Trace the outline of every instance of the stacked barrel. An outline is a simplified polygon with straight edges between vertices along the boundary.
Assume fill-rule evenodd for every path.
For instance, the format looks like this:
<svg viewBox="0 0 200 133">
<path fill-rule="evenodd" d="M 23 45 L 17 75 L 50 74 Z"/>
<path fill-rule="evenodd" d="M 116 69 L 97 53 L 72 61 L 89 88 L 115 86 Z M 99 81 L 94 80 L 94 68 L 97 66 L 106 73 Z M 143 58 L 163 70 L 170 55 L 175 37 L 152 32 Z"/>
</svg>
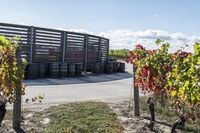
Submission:
<svg viewBox="0 0 200 133">
<path fill-rule="evenodd" d="M 38 65 L 35 63 L 29 63 L 26 68 L 25 71 L 25 77 L 27 77 L 29 79 L 37 79 L 38 75 Z"/>
<path fill-rule="evenodd" d="M 66 63 L 60 63 L 59 66 L 59 78 L 63 78 L 67 77 L 68 71 L 67 67 L 68 69 L 68 64 Z"/>
<path fill-rule="evenodd" d="M 27 64 L 27 66 L 25 70 L 25 79 L 34 79 L 53 78 L 64 78 L 69 77 L 82 76 L 83 66 L 83 64 L 81 63 L 74 63 L 69 64 L 65 63 L 59 63 L 53 62 L 55 63 L 31 63 Z M 107 61 L 109 62 L 95 63 L 91 64 L 91 72 L 94 74 L 104 73 L 109 74 L 119 72 L 125 72 L 125 63 L 114 61 Z"/>
<path fill-rule="evenodd" d="M 106 73 L 108 74 L 120 72 L 125 72 L 125 63 L 114 61 L 109 61 L 107 62 L 97 63 L 93 63 L 92 66 L 91 72 L 95 74 L 102 73 Z"/>
<path fill-rule="evenodd" d="M 82 74 L 83 64 L 81 63 L 72 64 L 62 63 L 58 63 L 54 62 L 56 63 L 31 63 L 27 64 L 26 68 L 25 69 L 25 79 L 35 79 L 52 78 L 62 78 L 78 76 L 82 76 Z"/>
<path fill-rule="evenodd" d="M 75 76 L 81 76 L 82 75 L 83 65 L 82 63 L 76 63 L 75 66 Z"/>
</svg>

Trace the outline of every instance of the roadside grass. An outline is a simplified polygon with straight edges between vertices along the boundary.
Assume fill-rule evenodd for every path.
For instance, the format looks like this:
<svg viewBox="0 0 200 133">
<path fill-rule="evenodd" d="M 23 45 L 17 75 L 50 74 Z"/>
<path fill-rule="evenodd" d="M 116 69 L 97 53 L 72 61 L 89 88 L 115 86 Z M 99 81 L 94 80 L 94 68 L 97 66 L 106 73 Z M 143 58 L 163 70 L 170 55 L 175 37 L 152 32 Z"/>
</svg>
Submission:
<svg viewBox="0 0 200 133">
<path fill-rule="evenodd" d="M 155 110 L 156 116 L 158 116 L 159 119 L 167 121 L 167 123 L 170 123 L 168 124 L 173 125 L 176 120 L 178 120 L 178 118 L 176 114 L 172 111 L 167 108 L 163 108 L 160 104 L 156 104 L 155 106 Z M 200 128 L 196 126 L 191 123 L 187 122 L 185 126 L 185 127 L 181 130 L 185 132 L 200 133 Z M 140 98 L 140 102 L 141 110 L 144 112 L 148 112 L 147 99 L 147 97 L 143 96 L 141 97 Z"/>
<path fill-rule="evenodd" d="M 72 132 L 81 133 L 120 133 L 123 131 L 123 127 L 117 119 L 117 118 L 116 114 L 112 112 L 112 111 L 105 103 L 95 102 L 84 102 L 82 103 L 75 103 L 65 104 L 57 106 L 53 106 L 43 111 L 45 112 L 42 113 L 50 113 L 49 117 L 50 121 L 45 130 L 45 132 L 49 133 L 50 132 L 57 132 L 74 133 Z"/>
</svg>

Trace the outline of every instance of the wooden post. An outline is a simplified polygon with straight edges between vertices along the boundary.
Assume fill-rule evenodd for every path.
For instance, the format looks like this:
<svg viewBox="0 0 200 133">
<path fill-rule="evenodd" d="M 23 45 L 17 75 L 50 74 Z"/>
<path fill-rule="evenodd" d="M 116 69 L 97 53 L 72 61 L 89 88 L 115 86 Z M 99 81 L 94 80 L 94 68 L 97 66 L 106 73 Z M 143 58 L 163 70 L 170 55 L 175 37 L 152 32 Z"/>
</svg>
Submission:
<svg viewBox="0 0 200 133">
<path fill-rule="evenodd" d="M 22 84 L 20 82 L 18 86 L 17 84 L 17 89 L 16 87 L 15 92 L 16 98 L 13 104 L 13 128 L 14 128 L 16 132 L 18 132 L 22 129 L 20 128 L 21 118 L 21 88 Z M 17 54 L 16 52 L 17 60 L 18 63 L 21 62 L 21 54 L 19 49 L 17 49 Z"/>
<path fill-rule="evenodd" d="M 109 42 L 110 44 L 109 39 L 107 39 L 107 55 L 106 59 L 108 62 L 109 54 Z"/>
<path fill-rule="evenodd" d="M 135 76 L 136 68 L 133 64 L 133 80 L 134 94 L 134 112 L 135 116 L 140 116 L 139 100 L 139 89 L 136 87 L 135 82 Z"/>
<path fill-rule="evenodd" d="M 31 36 L 29 36 L 30 42 L 30 63 L 32 63 L 33 59 L 33 35 L 34 29 L 32 25 L 31 27 L 29 35 Z"/>
<path fill-rule="evenodd" d="M 100 36 L 99 41 L 98 54 L 99 58 L 98 56 L 99 63 L 101 63 L 101 48 L 102 42 L 102 38 Z"/>
<path fill-rule="evenodd" d="M 85 74 L 87 70 L 87 61 L 88 57 L 87 59 L 88 55 L 88 35 L 87 34 L 83 37 L 85 38 L 84 41 L 84 70 Z"/>
<path fill-rule="evenodd" d="M 62 63 L 65 63 L 65 59 L 66 45 L 66 41 L 67 43 L 66 38 L 67 38 L 66 35 L 67 35 L 65 31 L 64 30 L 62 38 L 63 40 L 63 45 L 62 49 L 63 47 L 62 52 L 63 50 L 62 57 Z"/>
</svg>

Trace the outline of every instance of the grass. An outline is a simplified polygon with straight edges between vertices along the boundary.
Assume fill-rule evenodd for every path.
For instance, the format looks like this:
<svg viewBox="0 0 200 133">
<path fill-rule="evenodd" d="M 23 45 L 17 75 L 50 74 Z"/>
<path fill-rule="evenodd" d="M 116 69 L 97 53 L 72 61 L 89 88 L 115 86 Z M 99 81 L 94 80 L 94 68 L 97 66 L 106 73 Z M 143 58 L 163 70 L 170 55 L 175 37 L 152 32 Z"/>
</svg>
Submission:
<svg viewBox="0 0 200 133">
<path fill-rule="evenodd" d="M 123 131 L 123 127 L 117 119 L 117 118 L 116 114 L 112 112 L 112 111 L 106 104 L 97 102 L 86 102 L 82 103 L 74 103 L 50 107 L 48 110 L 44 110 L 48 113 L 51 112 L 49 116 L 50 120 L 50 122 L 47 126 L 45 130 L 45 132 L 57 132 L 62 133 L 60 132 L 64 132 L 91 133 L 120 133 Z"/>
<path fill-rule="evenodd" d="M 160 104 L 156 104 L 155 107 L 155 112 L 158 117 L 163 120 L 165 120 L 170 124 L 172 125 L 178 118 L 176 114 L 172 111 L 167 108 L 160 107 L 162 106 Z M 184 129 L 181 130 L 185 132 L 200 133 L 200 129 L 196 126 L 190 123 L 186 123 L 186 124 L 184 128 Z M 143 96 L 144 97 L 140 97 L 140 101 L 141 109 L 143 112 L 147 112 L 148 110 L 147 104 L 146 100 L 147 102 L 147 97 Z"/>
</svg>

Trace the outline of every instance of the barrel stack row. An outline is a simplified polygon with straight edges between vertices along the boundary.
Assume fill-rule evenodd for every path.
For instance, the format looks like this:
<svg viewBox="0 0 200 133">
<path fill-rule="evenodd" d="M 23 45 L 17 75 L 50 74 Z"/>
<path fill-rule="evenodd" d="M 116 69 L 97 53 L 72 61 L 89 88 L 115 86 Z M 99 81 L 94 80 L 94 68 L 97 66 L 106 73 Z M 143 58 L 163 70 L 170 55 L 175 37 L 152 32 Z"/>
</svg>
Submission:
<svg viewBox="0 0 200 133">
<path fill-rule="evenodd" d="M 74 64 L 60 63 L 29 63 L 26 68 L 25 71 L 25 79 L 33 79 L 52 78 L 61 78 L 78 76 L 82 76 L 83 64 L 79 63 Z M 112 73 L 121 72 L 125 72 L 125 63 L 118 62 L 114 61 L 116 62 L 95 63 L 93 63 L 91 67 L 91 72 L 95 74 L 104 73 L 110 74 Z"/>
<path fill-rule="evenodd" d="M 96 74 L 101 73 L 105 73 L 109 74 L 119 72 L 125 72 L 125 63 L 117 62 L 116 61 L 114 62 L 99 63 L 94 63 L 92 66 L 92 73 Z"/>
<path fill-rule="evenodd" d="M 82 74 L 82 64 L 80 63 L 75 64 L 59 63 L 29 63 L 26 68 L 25 71 L 25 79 L 34 79 L 51 78 L 61 78 L 77 76 L 81 76 Z"/>
</svg>

